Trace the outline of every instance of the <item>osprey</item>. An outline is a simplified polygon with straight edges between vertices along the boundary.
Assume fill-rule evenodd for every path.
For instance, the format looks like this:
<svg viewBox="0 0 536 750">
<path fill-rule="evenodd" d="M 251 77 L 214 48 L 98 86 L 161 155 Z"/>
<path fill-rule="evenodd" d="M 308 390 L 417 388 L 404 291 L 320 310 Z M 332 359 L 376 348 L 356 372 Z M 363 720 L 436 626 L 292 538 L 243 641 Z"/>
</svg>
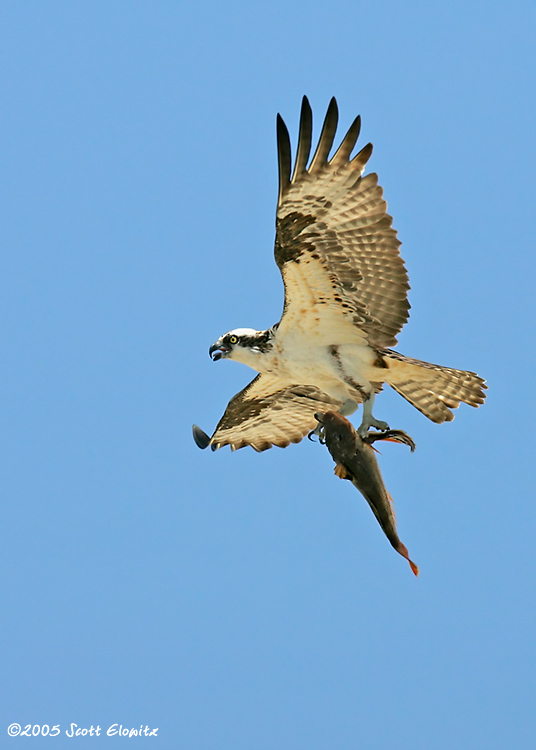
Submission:
<svg viewBox="0 0 536 750">
<path fill-rule="evenodd" d="M 297 151 L 293 168 L 289 133 L 281 117 L 277 116 L 279 191 L 276 220 L 275 259 L 283 278 L 285 293 L 282 320 L 266 331 L 240 327 L 221 336 L 208 350 L 213 360 L 230 359 L 245 363 L 260 374 L 232 399 L 211 438 L 194 424 L 193 435 L 198 447 L 217 449 L 228 444 L 234 450 L 249 445 L 257 451 L 298 442 L 317 426 L 315 412 L 335 411 L 348 417 L 363 403 L 363 416 L 358 432 L 363 438 L 370 427 L 387 430 L 388 424 L 372 416 L 373 399 L 386 382 L 434 423 L 453 420 L 452 410 L 463 402 L 475 407 L 484 402 L 485 381 L 473 372 L 448 368 L 413 359 L 391 349 L 396 343 L 396 336 L 409 317 L 408 276 L 399 251 L 400 243 L 375 173 L 362 176 L 373 149 L 370 142 L 350 159 L 360 131 L 360 116 L 355 119 L 334 155 L 329 158 L 337 127 L 338 111 L 335 98 L 330 102 L 315 153 L 309 162 L 312 137 L 312 112 L 306 96 L 302 102 Z"/>
</svg>

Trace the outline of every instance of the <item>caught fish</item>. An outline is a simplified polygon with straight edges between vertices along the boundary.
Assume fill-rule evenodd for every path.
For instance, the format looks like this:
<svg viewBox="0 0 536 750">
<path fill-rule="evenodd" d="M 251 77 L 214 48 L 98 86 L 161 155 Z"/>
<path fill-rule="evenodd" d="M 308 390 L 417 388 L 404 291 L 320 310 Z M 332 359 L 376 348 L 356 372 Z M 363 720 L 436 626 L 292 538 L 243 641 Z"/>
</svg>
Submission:
<svg viewBox="0 0 536 750">
<path fill-rule="evenodd" d="M 395 550 L 407 560 L 413 572 L 417 576 L 419 572 L 417 565 L 411 560 L 407 549 L 398 536 L 396 528 L 396 520 L 392 499 L 385 487 L 372 443 L 378 440 L 385 440 L 407 444 L 413 452 L 415 444 L 409 435 L 399 430 L 387 430 L 380 432 L 369 432 L 363 440 L 348 420 L 337 412 L 330 411 L 324 414 L 316 413 L 315 417 L 321 426 L 319 431 L 321 442 L 325 443 L 336 464 L 335 473 L 339 478 L 350 480 L 366 499 L 386 536 Z"/>
</svg>

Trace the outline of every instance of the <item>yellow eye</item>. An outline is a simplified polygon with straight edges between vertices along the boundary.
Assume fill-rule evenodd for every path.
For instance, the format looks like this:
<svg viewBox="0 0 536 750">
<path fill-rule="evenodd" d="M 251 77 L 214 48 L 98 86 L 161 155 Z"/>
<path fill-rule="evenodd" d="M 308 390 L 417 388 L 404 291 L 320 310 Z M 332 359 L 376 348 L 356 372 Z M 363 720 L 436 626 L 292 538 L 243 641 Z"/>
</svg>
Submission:
<svg viewBox="0 0 536 750">
<path fill-rule="evenodd" d="M 238 341 L 238 337 L 234 335 L 232 335 L 231 337 L 230 335 L 229 342 L 230 344 L 235 345 Z"/>
</svg>

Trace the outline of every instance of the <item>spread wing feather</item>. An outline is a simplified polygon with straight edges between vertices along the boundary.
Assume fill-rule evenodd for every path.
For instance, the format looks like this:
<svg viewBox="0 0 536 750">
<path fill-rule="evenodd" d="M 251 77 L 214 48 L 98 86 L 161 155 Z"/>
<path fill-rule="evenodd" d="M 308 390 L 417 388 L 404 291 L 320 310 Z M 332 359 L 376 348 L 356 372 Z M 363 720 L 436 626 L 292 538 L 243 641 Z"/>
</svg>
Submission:
<svg viewBox="0 0 536 750">
<path fill-rule="evenodd" d="M 209 443 L 214 450 L 229 444 L 233 451 L 250 444 L 258 453 L 274 446 L 286 447 L 292 443 L 297 443 L 318 425 L 313 413 L 330 409 L 339 409 L 341 402 L 333 399 L 313 386 L 299 385 L 283 385 L 279 379 L 263 374 L 257 376 L 250 384 L 232 398 Z"/>
<path fill-rule="evenodd" d="M 333 157 L 328 161 L 337 126 L 338 114 L 335 98 L 330 102 L 316 151 L 307 169 L 312 137 L 312 117 L 310 105 L 303 97 L 297 153 L 293 174 L 289 134 L 283 121 L 278 115 L 279 193 L 276 227 L 275 258 L 281 271 L 285 287 L 285 305 L 279 329 L 280 336 L 301 329 L 315 335 L 318 341 L 333 344 L 350 342 L 367 343 L 377 347 L 394 346 L 396 336 L 408 318 L 410 305 L 407 300 L 408 278 L 399 250 L 400 244 L 375 174 L 361 175 L 372 152 L 372 145 L 368 144 L 350 161 L 350 156 L 359 134 L 360 118 L 355 119 Z"/>
</svg>

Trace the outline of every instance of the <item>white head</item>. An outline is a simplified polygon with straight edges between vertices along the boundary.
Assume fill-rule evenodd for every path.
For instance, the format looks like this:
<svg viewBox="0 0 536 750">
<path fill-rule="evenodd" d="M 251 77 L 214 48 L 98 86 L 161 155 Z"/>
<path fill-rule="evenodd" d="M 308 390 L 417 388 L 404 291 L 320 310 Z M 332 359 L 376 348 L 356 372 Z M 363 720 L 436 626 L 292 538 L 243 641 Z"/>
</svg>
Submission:
<svg viewBox="0 0 536 750">
<path fill-rule="evenodd" d="M 261 331 L 249 328 L 237 328 L 219 337 L 217 341 L 209 348 L 209 354 L 214 361 L 224 358 L 235 360 L 254 367 L 254 363 L 259 356 L 268 351 L 272 346 L 271 340 L 273 335 L 272 329 Z"/>
</svg>

